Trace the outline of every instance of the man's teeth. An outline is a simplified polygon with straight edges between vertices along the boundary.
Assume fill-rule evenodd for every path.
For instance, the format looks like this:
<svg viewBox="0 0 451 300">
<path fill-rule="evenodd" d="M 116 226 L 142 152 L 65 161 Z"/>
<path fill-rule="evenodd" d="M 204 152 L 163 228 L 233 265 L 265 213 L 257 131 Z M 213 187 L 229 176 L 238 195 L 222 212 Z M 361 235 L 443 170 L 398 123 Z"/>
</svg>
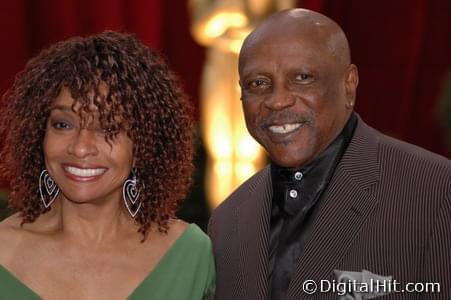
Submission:
<svg viewBox="0 0 451 300">
<path fill-rule="evenodd" d="M 107 170 L 103 168 L 89 169 L 82 169 L 70 166 L 66 166 L 64 169 L 69 173 L 80 177 L 88 177 L 97 176 L 102 174 Z"/>
<path fill-rule="evenodd" d="M 295 130 L 301 126 L 301 123 L 295 123 L 293 124 L 286 124 L 279 126 L 274 125 L 270 126 L 269 125 L 269 130 L 274 133 L 283 134 L 291 132 Z"/>
</svg>

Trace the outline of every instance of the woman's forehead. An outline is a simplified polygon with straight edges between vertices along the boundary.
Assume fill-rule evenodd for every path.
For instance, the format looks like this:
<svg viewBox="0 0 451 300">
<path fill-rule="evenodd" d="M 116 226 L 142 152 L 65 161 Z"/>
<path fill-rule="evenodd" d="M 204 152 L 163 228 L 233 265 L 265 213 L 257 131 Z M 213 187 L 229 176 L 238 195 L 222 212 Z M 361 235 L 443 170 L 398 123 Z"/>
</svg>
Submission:
<svg viewBox="0 0 451 300">
<path fill-rule="evenodd" d="M 99 85 L 98 89 L 98 94 L 93 90 L 88 92 L 86 96 L 82 95 L 80 97 L 74 98 L 69 88 L 65 86 L 62 87 L 58 95 L 53 101 L 51 105 L 51 109 L 57 108 L 68 107 L 72 109 L 72 111 L 77 112 L 82 108 L 83 111 L 95 113 L 99 111 L 99 104 L 101 104 L 103 111 L 108 110 L 110 106 L 105 100 L 109 89 L 103 88 Z M 96 99 L 94 100 L 95 95 Z"/>
<path fill-rule="evenodd" d="M 95 117 L 98 113 L 98 108 L 92 101 L 87 105 L 80 101 L 73 98 L 70 92 L 67 88 L 62 88 L 61 92 L 58 95 L 53 101 L 50 107 L 50 111 L 61 111 L 67 113 L 73 113 L 79 115 L 79 117 L 84 119 L 89 116 L 89 118 Z"/>
<path fill-rule="evenodd" d="M 99 123 L 106 126 L 110 126 L 113 124 L 124 128 L 128 128 L 129 118 L 121 105 L 111 103 L 105 100 L 107 97 L 100 90 L 101 96 L 94 102 L 94 92 L 88 94 L 86 98 L 74 98 L 70 92 L 69 88 L 64 86 L 52 103 L 50 109 L 52 111 L 56 110 L 76 114 L 80 118 L 82 123 L 86 124 Z M 105 88 L 103 92 L 108 92 Z"/>
</svg>

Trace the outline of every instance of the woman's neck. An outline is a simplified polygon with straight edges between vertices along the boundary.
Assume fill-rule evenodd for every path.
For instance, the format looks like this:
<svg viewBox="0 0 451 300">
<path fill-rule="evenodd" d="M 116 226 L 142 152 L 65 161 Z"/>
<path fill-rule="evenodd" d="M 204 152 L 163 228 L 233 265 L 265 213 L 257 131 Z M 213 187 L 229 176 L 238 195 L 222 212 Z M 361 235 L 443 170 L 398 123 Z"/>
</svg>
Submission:
<svg viewBox="0 0 451 300">
<path fill-rule="evenodd" d="M 39 218 L 35 228 L 42 228 L 48 233 L 52 232 L 68 239 L 72 239 L 78 243 L 90 245 L 102 244 L 115 241 L 119 239 L 123 239 L 124 235 L 128 236 L 135 234 L 139 240 L 137 232 L 138 227 L 119 200 L 112 199 L 94 203 L 73 203 L 62 195 L 53 203 L 51 211 L 43 215 Z"/>
</svg>

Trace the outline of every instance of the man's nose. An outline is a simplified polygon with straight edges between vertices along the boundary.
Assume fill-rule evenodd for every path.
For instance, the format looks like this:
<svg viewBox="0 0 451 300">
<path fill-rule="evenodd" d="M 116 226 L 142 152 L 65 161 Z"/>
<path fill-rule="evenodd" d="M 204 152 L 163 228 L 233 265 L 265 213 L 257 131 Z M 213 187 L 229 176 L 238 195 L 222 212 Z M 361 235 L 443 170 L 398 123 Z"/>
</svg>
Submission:
<svg viewBox="0 0 451 300">
<path fill-rule="evenodd" d="M 295 104 L 296 100 L 296 99 L 295 95 L 286 88 L 284 87 L 277 87 L 275 88 L 274 88 L 271 94 L 267 97 L 265 101 L 265 105 L 268 109 L 275 110 L 282 110 Z"/>
<path fill-rule="evenodd" d="M 78 158 L 84 158 L 88 156 L 98 154 L 98 148 L 97 148 L 95 132 L 86 128 L 82 128 L 75 134 L 73 139 L 68 148 L 68 152 Z"/>
</svg>

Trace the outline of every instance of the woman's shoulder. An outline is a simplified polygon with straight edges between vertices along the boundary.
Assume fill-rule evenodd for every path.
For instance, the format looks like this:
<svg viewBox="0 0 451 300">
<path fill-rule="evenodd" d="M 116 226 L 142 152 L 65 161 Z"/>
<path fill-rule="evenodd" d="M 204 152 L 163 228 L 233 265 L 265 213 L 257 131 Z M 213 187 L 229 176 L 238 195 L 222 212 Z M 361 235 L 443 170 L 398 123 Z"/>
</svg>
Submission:
<svg viewBox="0 0 451 300">
<path fill-rule="evenodd" d="M 6 258 L 10 253 L 23 238 L 23 230 L 21 226 L 22 220 L 18 214 L 14 214 L 0 222 L 0 245 L 3 245 L 0 248 L 0 266 L 4 262 Z"/>
<path fill-rule="evenodd" d="M 183 247 L 198 248 L 207 248 L 211 247 L 211 242 L 209 238 L 202 229 L 193 223 L 188 223 L 182 220 L 176 219 L 178 220 L 171 220 L 169 223 L 168 237 L 173 243 Z"/>
<path fill-rule="evenodd" d="M 181 243 L 190 248 L 198 250 L 202 248 L 208 250 L 211 248 L 211 242 L 208 236 L 199 226 L 194 223 L 186 223 L 183 221 L 179 221 L 177 226 L 181 226 L 176 230 L 180 230 L 181 232 L 178 239 Z"/>
<path fill-rule="evenodd" d="M 21 230 L 21 226 L 22 220 L 18 212 L 6 218 L 0 222 L 0 239 L 5 236 L 12 233 L 17 233 Z"/>
<path fill-rule="evenodd" d="M 168 223 L 168 235 L 172 236 L 176 238 L 179 236 L 183 235 L 184 232 L 189 228 L 190 224 L 180 219 L 170 219 Z"/>
<path fill-rule="evenodd" d="M 31 223 L 27 223 L 23 224 L 23 220 L 19 212 L 12 215 L 6 218 L 0 222 L 0 240 L 4 238 L 10 238 L 21 237 L 26 236 L 33 232 L 38 231 L 35 229 L 39 226 L 36 226 L 38 222 Z"/>
</svg>

